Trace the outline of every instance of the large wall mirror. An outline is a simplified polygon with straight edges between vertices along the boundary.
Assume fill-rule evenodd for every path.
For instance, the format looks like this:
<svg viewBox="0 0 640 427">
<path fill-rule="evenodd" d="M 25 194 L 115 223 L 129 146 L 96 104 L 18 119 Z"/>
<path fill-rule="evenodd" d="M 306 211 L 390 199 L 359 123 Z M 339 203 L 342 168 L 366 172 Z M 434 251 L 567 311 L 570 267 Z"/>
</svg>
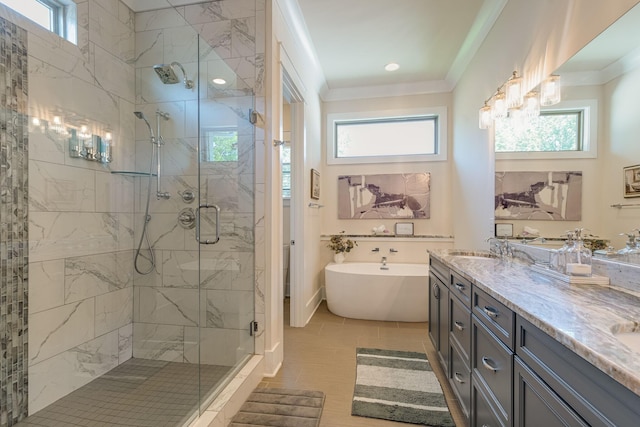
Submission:
<svg viewBox="0 0 640 427">
<path fill-rule="evenodd" d="M 550 172 L 578 172 L 573 182 L 581 181 L 581 196 L 577 207 L 579 216 L 562 220 L 545 212 L 525 216 L 509 217 L 510 213 L 498 212 L 495 222 L 513 224 L 513 237 L 521 235 L 526 228 L 538 230 L 543 237 L 561 237 L 565 231 L 580 227 L 588 229 L 591 233 L 609 241 L 617 250 L 624 247 L 626 238 L 623 234 L 640 228 L 640 196 L 640 170 L 640 165 L 637 170 L 632 167 L 640 164 L 640 32 L 636 31 L 640 23 L 640 5 L 637 5 L 553 73 L 560 75 L 562 80 L 562 102 L 549 109 L 576 108 L 581 105 L 589 106 L 591 126 L 585 127 L 590 143 L 598 148 L 590 154 L 574 155 L 519 156 L 496 154 L 495 174 L 503 172 L 543 172 L 540 184 L 550 189 L 543 197 L 566 197 L 568 174 L 554 174 Z M 576 207 L 574 198 L 571 212 L 575 214 Z M 636 192 L 633 186 L 634 180 L 638 180 Z M 554 176 L 561 176 L 554 182 Z"/>
</svg>

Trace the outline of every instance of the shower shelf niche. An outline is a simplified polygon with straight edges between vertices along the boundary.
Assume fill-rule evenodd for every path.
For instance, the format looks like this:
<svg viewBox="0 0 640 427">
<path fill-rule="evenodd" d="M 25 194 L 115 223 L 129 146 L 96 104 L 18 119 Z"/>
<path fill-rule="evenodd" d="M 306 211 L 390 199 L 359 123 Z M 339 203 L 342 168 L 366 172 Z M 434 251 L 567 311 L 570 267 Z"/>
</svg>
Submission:
<svg viewBox="0 0 640 427">
<path fill-rule="evenodd" d="M 149 176 L 149 173 L 145 172 L 131 171 L 111 171 L 111 174 L 122 175 L 134 177 L 144 177 Z M 150 174 L 153 176 L 157 176 L 158 175 L 154 173 Z"/>
</svg>

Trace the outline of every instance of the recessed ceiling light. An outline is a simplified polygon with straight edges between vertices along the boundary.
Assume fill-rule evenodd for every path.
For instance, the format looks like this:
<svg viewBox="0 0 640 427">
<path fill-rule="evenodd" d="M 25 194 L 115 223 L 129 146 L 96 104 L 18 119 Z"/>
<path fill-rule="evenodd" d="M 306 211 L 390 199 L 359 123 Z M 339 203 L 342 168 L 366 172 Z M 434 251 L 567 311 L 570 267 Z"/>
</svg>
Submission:
<svg viewBox="0 0 640 427">
<path fill-rule="evenodd" d="M 385 70 L 388 71 L 395 71 L 399 69 L 400 68 L 399 64 L 393 62 L 386 65 L 385 66 Z"/>
<path fill-rule="evenodd" d="M 226 82 L 227 81 L 222 78 L 214 78 L 212 81 L 214 84 L 221 85 L 225 84 Z"/>
</svg>

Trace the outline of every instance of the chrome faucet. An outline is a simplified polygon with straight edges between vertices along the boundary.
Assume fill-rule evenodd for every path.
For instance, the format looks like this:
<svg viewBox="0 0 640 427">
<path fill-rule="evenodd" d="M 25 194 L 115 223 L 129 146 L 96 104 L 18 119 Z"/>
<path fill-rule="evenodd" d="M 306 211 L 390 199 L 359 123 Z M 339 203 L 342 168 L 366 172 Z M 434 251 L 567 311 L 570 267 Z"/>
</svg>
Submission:
<svg viewBox="0 0 640 427">
<path fill-rule="evenodd" d="M 382 270 L 387 270 L 390 268 L 387 265 L 387 259 L 384 255 L 381 260 L 382 264 L 380 268 Z"/>
<path fill-rule="evenodd" d="M 496 254 L 500 259 L 511 258 L 513 254 L 512 249 L 507 238 L 490 237 L 485 241 L 489 242 L 493 241 L 496 242 L 492 245 L 490 245 L 490 252 Z"/>
</svg>

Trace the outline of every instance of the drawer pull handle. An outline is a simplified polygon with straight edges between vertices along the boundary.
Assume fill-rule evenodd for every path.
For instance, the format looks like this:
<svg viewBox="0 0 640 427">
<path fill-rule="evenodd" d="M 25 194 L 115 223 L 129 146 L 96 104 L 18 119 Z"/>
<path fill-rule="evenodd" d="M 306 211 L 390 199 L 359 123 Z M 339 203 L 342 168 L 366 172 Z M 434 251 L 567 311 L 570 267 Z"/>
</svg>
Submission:
<svg viewBox="0 0 640 427">
<path fill-rule="evenodd" d="M 489 425 L 485 424 L 483 424 L 482 427 L 491 427 Z"/>
<path fill-rule="evenodd" d="M 464 384 L 465 380 L 464 382 L 462 375 L 460 373 L 456 372 L 454 374 L 454 378 L 458 383 L 463 384 Z"/>
<path fill-rule="evenodd" d="M 494 361 L 489 358 L 485 356 L 481 360 L 483 365 L 486 369 L 491 371 L 495 373 L 496 372 L 498 371 L 498 368 L 494 366 Z"/>
<path fill-rule="evenodd" d="M 439 299 L 440 297 L 440 290 L 439 285 L 435 284 L 433 287 L 433 294 L 436 299 Z"/>
<path fill-rule="evenodd" d="M 499 313 L 499 311 L 493 307 L 489 306 L 485 306 L 484 309 L 484 311 L 489 317 L 494 318 L 498 317 Z"/>
<path fill-rule="evenodd" d="M 463 292 L 465 289 L 466 288 L 464 284 L 459 283 L 455 283 L 455 286 L 458 291 Z"/>
<path fill-rule="evenodd" d="M 456 329 L 460 330 L 458 331 L 463 331 L 464 329 L 464 325 L 463 323 L 459 321 L 455 321 L 454 326 L 455 324 Z"/>
</svg>

